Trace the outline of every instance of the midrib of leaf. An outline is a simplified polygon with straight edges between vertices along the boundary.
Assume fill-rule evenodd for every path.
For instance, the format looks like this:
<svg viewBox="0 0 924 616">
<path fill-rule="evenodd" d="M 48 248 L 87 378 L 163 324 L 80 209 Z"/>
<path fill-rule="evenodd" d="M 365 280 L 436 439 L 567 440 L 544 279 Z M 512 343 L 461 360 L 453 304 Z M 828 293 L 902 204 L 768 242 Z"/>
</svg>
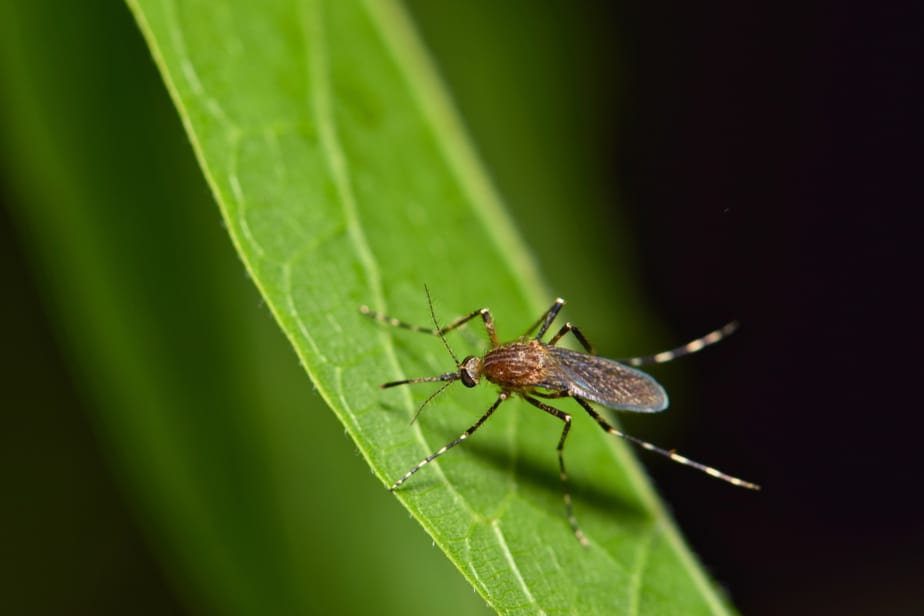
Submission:
<svg viewBox="0 0 924 616">
<path fill-rule="evenodd" d="M 316 0 L 306 0 L 301 3 L 303 9 L 306 44 L 306 60 L 313 67 L 308 78 L 312 84 L 313 104 L 318 122 L 319 132 L 331 173 L 334 178 L 346 220 L 349 236 L 356 249 L 369 280 L 374 298 L 384 304 L 380 273 L 366 238 L 352 192 L 349 169 L 339 143 L 335 121 L 331 108 L 329 72 L 322 3 Z M 438 466 L 434 468 L 444 486 L 448 488 L 454 499 L 465 508 L 474 521 L 477 516 L 462 496 Z M 344 409 L 349 412 L 349 404 L 339 385 L 336 397 L 322 391 L 322 395 L 333 405 L 337 401 L 344 405 Z M 396 371 L 401 369 L 393 344 L 386 344 L 389 360 Z M 415 423 L 413 430 L 423 446 L 429 446 L 420 429 L 420 425 Z M 351 435 L 358 443 L 365 443 L 366 439 L 347 425 Z M 409 405 L 413 404 L 410 392 L 406 390 L 402 393 Z M 342 380 L 336 379 L 340 386 Z M 368 452 L 364 452 L 369 460 Z"/>
<path fill-rule="evenodd" d="M 380 274 L 362 227 L 352 191 L 349 170 L 339 142 L 331 106 L 327 51 L 321 4 L 316 0 L 307 0 L 301 3 L 304 14 L 306 63 L 312 66 L 308 79 L 312 84 L 313 104 L 316 114 L 322 145 L 331 174 L 335 180 L 339 198 L 346 220 L 349 236 L 366 272 L 376 300 L 384 303 Z M 397 358 L 393 356 L 396 368 Z"/>
<path fill-rule="evenodd" d="M 499 547 L 505 559 L 510 565 L 516 579 L 521 587 L 527 601 L 529 605 L 535 607 L 538 614 L 545 615 L 545 611 L 541 609 L 523 577 L 517 564 L 516 558 L 512 554 L 497 520 L 492 520 L 490 524 Z"/>
<path fill-rule="evenodd" d="M 326 38 L 322 3 L 318 0 L 304 0 L 301 4 L 303 8 L 306 40 L 307 60 L 313 67 L 308 80 L 315 86 L 311 88 L 321 139 L 331 173 L 335 179 L 341 204 L 347 221 L 349 236 L 359 255 L 376 300 L 384 303 L 379 271 L 365 235 L 352 193 L 349 169 L 339 143 L 334 116 L 331 110 L 330 86 L 328 70 Z M 467 501 L 438 465 L 434 465 L 434 472 L 455 501 L 463 507 L 473 522 L 482 521 Z M 532 605 L 535 600 L 516 568 L 515 562 L 494 523 L 499 548 L 510 561 L 525 595 Z M 456 565 L 483 594 L 488 590 L 472 580 L 469 567 L 451 556 Z M 414 433 L 425 449 L 432 450 L 432 446 L 424 436 L 419 423 L 415 422 L 413 426 Z M 394 345 L 386 341 L 389 359 L 396 371 L 401 370 Z M 365 439 L 348 426 L 352 437 L 359 443 L 365 443 Z M 336 398 L 349 410 L 349 405 L 341 390 Z M 403 395 L 408 405 L 413 405 L 410 392 L 404 389 Z M 431 528 L 431 534 L 440 542 L 438 528 Z M 334 398 L 322 390 L 322 394 L 333 406 Z M 447 158 L 459 161 L 459 157 L 452 157 L 446 150 Z M 490 601 L 490 596 L 485 593 L 485 598 Z M 456 165 L 456 170 L 461 176 L 460 169 Z M 464 181 L 460 182 L 464 185 L 470 185 Z M 364 452 L 369 460 L 369 452 Z"/>
<path fill-rule="evenodd" d="M 441 136 L 442 152 L 464 188 L 487 236 L 491 238 L 518 276 L 518 292 L 529 298 L 538 311 L 542 306 L 539 277 L 528 254 L 499 205 L 499 201 L 482 173 L 445 95 L 402 14 L 391 3 L 366 1 L 363 5 L 383 37 L 398 66 L 404 66 L 408 84 L 428 120 Z M 320 393 L 345 421 L 345 425 L 378 476 L 387 482 L 384 470 L 376 464 L 369 439 L 356 429 L 358 409 L 352 408 L 342 382 L 342 367 L 331 365 L 333 376 L 318 370 L 320 364 L 329 363 L 307 324 L 303 322 L 290 292 L 283 300 L 287 315 L 264 284 L 258 261 L 265 260 L 265 252 L 249 230 L 245 213 L 247 201 L 234 172 L 241 133 L 214 98 L 209 97 L 198 78 L 192 61 L 188 56 L 180 69 L 194 94 L 204 102 L 203 108 L 224 128 L 231 147 L 231 191 L 239 208 L 237 220 L 232 220 L 225 206 L 221 208 L 234 242 L 254 280 L 280 324 L 293 319 L 299 334 L 315 353 L 308 355 L 295 332 L 284 327 L 308 372 L 313 376 Z M 313 100 L 323 153 L 334 181 L 350 239 L 369 282 L 369 294 L 383 306 L 384 296 L 379 268 L 364 232 L 352 192 L 349 168 L 340 144 L 331 105 L 322 5 L 318 0 L 307 0 L 298 4 L 304 19 L 305 34 L 304 49 L 310 66 Z M 724 613 L 724 608 L 697 566 L 636 465 L 623 446 L 607 440 L 607 448 L 625 471 L 636 492 L 657 521 L 655 528 L 666 538 L 714 613 Z M 400 497 L 469 580 L 494 605 L 492 590 L 445 540 L 440 528 L 404 497 Z M 177 105 L 185 111 L 184 102 L 140 8 L 141 0 L 131 0 Z M 221 202 L 226 193 L 212 171 L 212 166 L 188 113 L 181 114 L 207 178 Z M 484 522 L 437 464 L 432 471 L 449 490 L 454 501 L 463 504 L 472 522 Z M 395 372 L 401 371 L 393 339 L 380 333 L 387 359 Z M 280 266 L 289 292 L 292 287 L 292 265 L 299 255 L 294 255 Z M 525 599 L 535 606 L 536 600 L 518 568 L 514 566 Z M 644 543 L 635 574 L 640 580 L 651 544 L 650 539 Z M 515 564 L 514 556 L 502 537 L 495 537 L 499 551 Z M 174 13 L 172 33 L 179 49 L 183 49 L 181 29 Z M 598 550 L 619 567 L 621 562 L 607 549 Z M 418 440 L 429 447 L 418 423 L 414 429 Z M 495 533 L 501 532 L 498 520 L 490 521 Z M 408 405 L 412 406 L 409 392 L 404 395 Z M 176 4 L 165 2 L 171 13 Z"/>
</svg>

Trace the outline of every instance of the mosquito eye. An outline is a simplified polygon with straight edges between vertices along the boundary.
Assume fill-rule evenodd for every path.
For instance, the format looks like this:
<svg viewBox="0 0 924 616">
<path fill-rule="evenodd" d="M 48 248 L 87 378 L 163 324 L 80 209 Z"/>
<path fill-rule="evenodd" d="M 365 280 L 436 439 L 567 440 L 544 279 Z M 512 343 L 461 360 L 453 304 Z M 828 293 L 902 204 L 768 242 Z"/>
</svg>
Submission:
<svg viewBox="0 0 924 616">
<path fill-rule="evenodd" d="M 478 357 L 474 356 L 467 356 L 460 365 L 460 379 L 465 386 L 471 388 L 477 386 L 481 373 L 481 363 Z"/>
</svg>

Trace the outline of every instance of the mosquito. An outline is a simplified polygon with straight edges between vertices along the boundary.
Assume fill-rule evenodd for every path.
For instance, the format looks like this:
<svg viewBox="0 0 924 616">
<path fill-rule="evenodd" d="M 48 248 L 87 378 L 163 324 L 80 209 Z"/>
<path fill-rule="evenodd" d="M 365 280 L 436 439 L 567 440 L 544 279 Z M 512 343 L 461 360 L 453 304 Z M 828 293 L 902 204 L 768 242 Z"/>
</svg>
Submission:
<svg viewBox="0 0 924 616">
<path fill-rule="evenodd" d="M 567 321 L 546 343 L 542 340 L 566 302 L 561 297 L 517 340 L 501 344 L 498 339 L 493 318 L 488 308 L 479 309 L 456 319 L 444 327 L 439 327 L 428 288 L 427 297 L 434 328 L 413 325 L 361 306 L 362 313 L 387 325 L 438 336 L 456 363 L 456 370 L 435 376 L 412 378 L 381 384 L 382 389 L 409 384 L 439 382 L 445 383 L 424 401 L 417 413 L 455 381 L 461 381 L 468 389 L 477 386 L 483 378 L 499 388 L 498 398 L 476 422 L 456 438 L 424 458 L 390 486 L 389 490 L 394 491 L 425 466 L 474 434 L 503 402 L 516 395 L 537 408 L 561 420 L 564 424 L 556 450 L 559 462 L 560 478 L 568 521 L 577 539 L 586 547 L 589 543 L 574 515 L 563 454 L 564 446 L 572 425 L 572 416 L 540 400 L 571 398 L 585 410 L 604 431 L 676 462 L 699 470 L 715 478 L 746 489 L 760 490 L 758 485 L 730 475 L 620 431 L 595 410 L 591 403 L 596 403 L 613 410 L 646 413 L 660 412 L 668 408 L 668 397 L 663 387 L 650 376 L 634 367 L 663 363 L 701 350 L 720 341 L 735 331 L 739 325 L 734 321 L 682 346 L 652 355 L 613 360 L 597 356 L 593 347 L 579 328 Z M 491 346 L 483 356 L 470 355 L 459 361 L 444 335 L 479 317 L 482 319 Z M 580 352 L 556 346 L 567 334 L 572 334 L 587 352 Z"/>
</svg>

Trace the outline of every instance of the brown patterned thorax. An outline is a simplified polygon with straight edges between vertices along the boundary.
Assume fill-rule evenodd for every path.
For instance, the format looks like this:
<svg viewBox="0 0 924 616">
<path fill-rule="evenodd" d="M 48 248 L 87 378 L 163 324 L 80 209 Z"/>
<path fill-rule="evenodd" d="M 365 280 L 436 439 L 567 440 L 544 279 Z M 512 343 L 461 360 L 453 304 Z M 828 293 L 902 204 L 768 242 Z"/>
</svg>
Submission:
<svg viewBox="0 0 924 616">
<path fill-rule="evenodd" d="M 543 380 L 546 354 L 540 344 L 534 341 L 527 343 L 510 343 L 491 350 L 485 356 L 483 362 L 483 375 L 491 382 L 510 390 L 520 390 L 526 388 L 530 388 Z"/>
</svg>

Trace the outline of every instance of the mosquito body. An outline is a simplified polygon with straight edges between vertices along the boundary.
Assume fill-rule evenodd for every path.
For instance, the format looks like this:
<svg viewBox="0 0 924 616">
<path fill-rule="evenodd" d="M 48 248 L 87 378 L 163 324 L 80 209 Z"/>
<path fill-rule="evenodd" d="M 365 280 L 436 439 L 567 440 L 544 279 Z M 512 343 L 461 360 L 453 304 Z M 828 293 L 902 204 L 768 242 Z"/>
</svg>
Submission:
<svg viewBox="0 0 924 616">
<path fill-rule="evenodd" d="M 668 397 L 663 387 L 647 374 L 632 367 L 661 363 L 701 350 L 734 332 L 738 325 L 734 322 L 680 347 L 653 355 L 615 360 L 598 357 L 580 329 L 567 322 L 546 342 L 541 341 L 566 302 L 559 297 L 549 310 L 518 339 L 508 343 L 499 343 L 490 311 L 486 307 L 459 318 L 441 329 L 437 323 L 428 291 L 427 295 L 435 328 L 419 327 L 384 315 L 361 306 L 361 313 L 389 325 L 438 336 L 455 361 L 456 370 L 435 376 L 408 379 L 382 384 L 382 389 L 412 383 L 445 382 L 421 406 L 418 411 L 456 380 L 468 387 L 475 387 L 484 379 L 500 388 L 498 398 L 479 420 L 458 437 L 420 461 L 388 489 L 395 490 L 420 469 L 473 434 L 505 400 L 516 394 L 532 405 L 560 419 L 564 424 L 557 448 L 563 494 L 568 519 L 576 537 L 584 545 L 589 545 L 574 516 L 563 456 L 563 448 L 572 424 L 572 416 L 538 399 L 572 398 L 608 433 L 737 486 L 757 490 L 758 486 L 619 431 L 591 406 L 593 402 L 614 410 L 647 413 L 663 411 L 668 405 Z M 482 319 L 492 347 L 482 356 L 468 356 L 459 361 L 446 341 L 445 334 L 478 317 Z M 582 344 L 586 354 L 556 346 L 561 339 L 570 332 Z"/>
</svg>

